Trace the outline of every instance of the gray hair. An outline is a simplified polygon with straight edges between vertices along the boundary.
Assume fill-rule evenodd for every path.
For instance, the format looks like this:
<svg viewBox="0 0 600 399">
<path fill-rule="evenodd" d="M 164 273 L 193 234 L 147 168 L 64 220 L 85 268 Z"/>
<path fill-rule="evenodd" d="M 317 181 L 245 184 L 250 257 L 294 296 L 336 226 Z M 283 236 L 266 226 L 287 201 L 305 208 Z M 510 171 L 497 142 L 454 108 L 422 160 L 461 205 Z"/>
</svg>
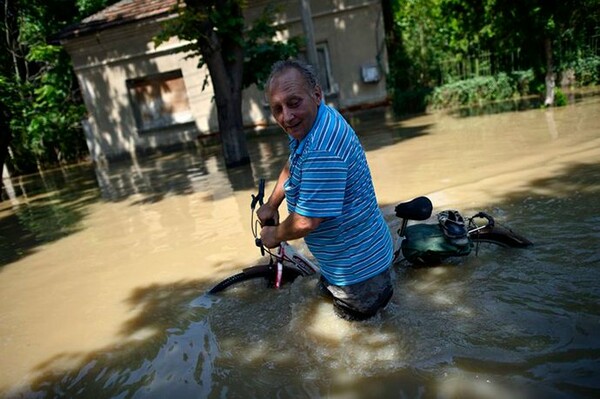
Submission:
<svg viewBox="0 0 600 399">
<path fill-rule="evenodd" d="M 272 65 L 270 74 L 265 85 L 265 93 L 268 95 L 272 81 L 276 76 L 289 69 L 295 69 L 300 72 L 303 77 L 308 88 L 312 90 L 319 86 L 316 69 L 313 66 L 297 59 L 291 59 L 287 60 L 281 60 L 276 62 Z"/>
</svg>

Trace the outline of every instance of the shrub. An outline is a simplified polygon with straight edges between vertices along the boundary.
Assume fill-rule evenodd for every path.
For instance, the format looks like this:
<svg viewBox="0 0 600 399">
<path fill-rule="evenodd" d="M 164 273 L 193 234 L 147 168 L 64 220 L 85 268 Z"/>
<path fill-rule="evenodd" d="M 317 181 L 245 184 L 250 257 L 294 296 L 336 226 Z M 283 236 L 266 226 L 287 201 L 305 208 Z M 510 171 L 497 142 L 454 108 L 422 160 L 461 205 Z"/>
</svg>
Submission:
<svg viewBox="0 0 600 399">
<path fill-rule="evenodd" d="M 510 79 L 514 82 L 515 88 L 520 96 L 526 96 L 531 93 L 531 86 L 535 80 L 535 75 L 533 69 L 527 69 L 529 70 L 513 71 L 510 75 Z"/>
<path fill-rule="evenodd" d="M 434 89 L 429 105 L 435 108 L 443 108 L 465 106 L 480 105 L 487 102 L 510 99 L 518 92 L 516 83 L 510 76 L 505 73 L 501 73 L 495 76 L 489 76 L 479 77 L 453 82 L 443 86 Z"/>
<path fill-rule="evenodd" d="M 563 106 L 567 105 L 568 101 L 567 97 L 561 89 L 557 88 L 555 88 L 555 92 L 554 103 L 555 106 Z"/>
<path fill-rule="evenodd" d="M 576 81 L 579 86 L 586 86 L 591 85 L 600 84 L 600 56 L 594 55 L 582 58 L 577 60 L 567 67 L 574 69 L 575 77 Z"/>
<path fill-rule="evenodd" d="M 420 87 L 401 92 L 399 91 L 394 91 L 392 102 L 394 112 L 399 115 L 403 114 L 418 113 L 424 112 L 427 107 L 428 99 L 432 91 L 430 88 L 424 87 Z"/>
</svg>

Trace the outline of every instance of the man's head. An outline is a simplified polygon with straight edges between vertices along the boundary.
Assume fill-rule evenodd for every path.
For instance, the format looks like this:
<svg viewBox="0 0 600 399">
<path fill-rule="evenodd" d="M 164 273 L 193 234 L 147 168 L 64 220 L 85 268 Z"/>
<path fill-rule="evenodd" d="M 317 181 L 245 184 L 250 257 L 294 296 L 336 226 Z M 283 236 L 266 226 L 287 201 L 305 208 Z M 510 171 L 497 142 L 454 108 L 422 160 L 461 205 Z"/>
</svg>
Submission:
<svg viewBox="0 0 600 399">
<path fill-rule="evenodd" d="M 316 119 L 318 108 L 322 98 L 322 92 L 317 80 L 316 75 L 312 67 L 297 60 L 288 60 L 275 63 L 265 86 L 265 91 L 271 110 L 272 114 L 277 122 L 289 135 L 298 140 L 303 139 L 311 129 Z"/>
</svg>

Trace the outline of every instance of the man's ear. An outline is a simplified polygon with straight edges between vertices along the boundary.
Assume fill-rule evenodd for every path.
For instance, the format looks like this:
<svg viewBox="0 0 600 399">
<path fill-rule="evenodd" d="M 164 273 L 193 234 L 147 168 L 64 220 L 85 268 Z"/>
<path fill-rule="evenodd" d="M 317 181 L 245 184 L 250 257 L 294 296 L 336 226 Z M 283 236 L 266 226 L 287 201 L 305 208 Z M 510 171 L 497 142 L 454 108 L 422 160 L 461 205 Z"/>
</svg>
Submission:
<svg viewBox="0 0 600 399">
<path fill-rule="evenodd" d="M 321 89 L 320 85 L 317 84 L 315 87 L 314 92 L 315 99 L 319 101 L 317 102 L 320 103 L 322 101 L 323 97 L 322 89 Z"/>
</svg>

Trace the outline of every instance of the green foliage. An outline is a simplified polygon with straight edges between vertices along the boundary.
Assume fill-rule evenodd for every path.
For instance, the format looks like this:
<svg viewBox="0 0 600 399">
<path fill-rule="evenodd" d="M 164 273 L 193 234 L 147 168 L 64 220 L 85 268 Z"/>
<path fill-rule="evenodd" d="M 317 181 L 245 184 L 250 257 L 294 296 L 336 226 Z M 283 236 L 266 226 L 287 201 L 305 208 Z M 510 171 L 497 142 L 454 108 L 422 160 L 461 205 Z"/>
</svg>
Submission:
<svg viewBox="0 0 600 399">
<path fill-rule="evenodd" d="M 422 1 L 399 1 L 396 11 L 396 27 L 402 46 L 395 49 L 394 64 L 399 61 L 407 67 L 399 73 L 404 74 L 409 82 L 405 87 L 427 87 L 436 84 L 439 73 L 436 60 L 443 59 L 446 55 L 449 25 L 445 24 L 442 18 L 440 0 L 424 0 Z"/>
<path fill-rule="evenodd" d="M 112 4 L 117 2 L 119 0 L 75 0 L 76 6 L 79 11 L 79 15 L 84 17 L 92 14 L 103 9 L 104 8 Z"/>
<path fill-rule="evenodd" d="M 435 90 L 430 100 L 437 106 L 480 103 L 510 96 L 545 92 L 543 85 L 547 67 L 557 72 L 572 68 L 578 85 L 598 84 L 600 73 L 598 67 L 598 28 L 600 24 L 600 0 L 575 0 L 551 1 L 529 0 L 510 2 L 491 0 L 398 0 L 394 6 L 395 33 L 402 38 L 388 56 L 390 67 L 388 81 L 395 110 L 402 111 L 414 96 L 412 92 L 422 87 L 431 88 L 450 82 L 455 82 Z M 551 59 L 547 59 L 544 50 L 544 43 L 550 43 Z"/>
<path fill-rule="evenodd" d="M 530 88 L 531 84 L 535 81 L 535 75 L 533 69 L 528 69 L 521 71 L 515 71 L 511 72 L 510 77 L 514 82 L 516 86 L 516 90 L 520 96 L 526 96 L 530 93 L 531 89 Z"/>
<path fill-rule="evenodd" d="M 255 84 L 262 90 L 264 84 L 269 75 L 272 64 L 279 60 L 295 57 L 303 43 L 301 37 L 294 37 L 285 42 L 275 40 L 276 36 L 281 28 L 277 27 L 273 24 L 272 17 L 275 11 L 272 6 L 267 6 L 263 11 L 261 15 L 254 23 L 246 33 L 244 43 L 245 52 L 244 59 L 243 85 L 245 88 Z"/>
<path fill-rule="evenodd" d="M 13 173 L 28 173 L 47 166 L 76 161 L 88 155 L 80 122 L 85 113 L 76 80 L 67 54 L 60 46 L 48 44 L 51 36 L 85 16 L 110 4 L 111 0 L 46 0 L 26 0 L 20 1 L 8 0 L 3 7 L 1 16 L 4 22 L 0 28 L 4 40 L 0 50 L 0 105 L 4 117 L 9 119 L 7 125 L 12 139 L 9 146 L 11 156 L 6 162 Z"/>
<path fill-rule="evenodd" d="M 566 65 L 567 68 L 572 68 L 574 72 L 576 79 L 578 85 L 582 86 L 595 85 L 600 84 L 600 55 L 592 55 L 578 59 Z"/>
<path fill-rule="evenodd" d="M 246 22 L 241 14 L 233 12 L 238 7 L 245 7 L 245 2 L 237 0 L 229 0 L 226 5 L 218 7 L 210 5 L 213 1 L 204 1 L 192 11 L 189 7 L 181 7 L 177 5 L 174 10 L 179 15 L 176 19 L 165 22 L 160 33 L 154 39 L 155 47 L 174 37 L 190 42 L 181 52 L 188 53 L 187 58 L 198 57 L 199 61 L 198 67 L 205 65 L 208 53 L 218 50 L 223 51 L 230 42 L 240 46 L 244 52 L 243 60 L 243 89 L 255 84 L 262 87 L 270 71 L 270 67 L 275 61 L 292 57 L 297 54 L 302 44 L 301 38 L 295 37 L 285 41 L 277 40 L 277 34 L 284 28 L 275 26 L 272 19 L 276 9 L 271 4 L 264 8 L 262 14 L 255 20 L 251 26 L 246 26 Z M 215 43 L 213 37 L 207 37 L 207 25 L 208 31 L 216 33 L 220 44 Z"/>
<path fill-rule="evenodd" d="M 467 106 L 482 105 L 483 103 L 502 100 L 511 99 L 522 90 L 528 93 L 529 89 L 522 86 L 526 83 L 522 76 L 527 76 L 531 74 L 528 71 L 511 76 L 503 72 L 495 76 L 478 77 L 470 79 L 454 82 L 435 88 L 430 101 L 430 105 L 434 108 L 438 109 L 443 108 L 453 108 L 463 106 Z"/>
<path fill-rule="evenodd" d="M 19 81 L 8 81 L 7 77 L 3 77 L 2 82 L 1 100 L 8 108 L 12 116 L 9 125 L 13 138 L 10 145 L 13 156 L 7 163 L 13 171 L 19 173 L 33 172 L 40 167 L 75 161 L 86 154 L 84 137 L 79 123 L 86 110 L 79 98 L 73 97 L 72 87 L 74 80 L 66 55 L 61 48 L 56 46 L 41 45 L 32 47 L 26 58 L 28 62 L 43 65 L 42 72 L 28 79 Z"/>
<path fill-rule="evenodd" d="M 567 97 L 562 90 L 557 88 L 555 90 L 554 105 L 557 106 L 564 106 L 568 104 L 568 100 Z"/>
<path fill-rule="evenodd" d="M 425 86 L 403 91 L 396 91 L 392 105 L 393 110 L 397 115 L 421 113 L 426 110 L 430 96 L 433 90 Z"/>
</svg>

